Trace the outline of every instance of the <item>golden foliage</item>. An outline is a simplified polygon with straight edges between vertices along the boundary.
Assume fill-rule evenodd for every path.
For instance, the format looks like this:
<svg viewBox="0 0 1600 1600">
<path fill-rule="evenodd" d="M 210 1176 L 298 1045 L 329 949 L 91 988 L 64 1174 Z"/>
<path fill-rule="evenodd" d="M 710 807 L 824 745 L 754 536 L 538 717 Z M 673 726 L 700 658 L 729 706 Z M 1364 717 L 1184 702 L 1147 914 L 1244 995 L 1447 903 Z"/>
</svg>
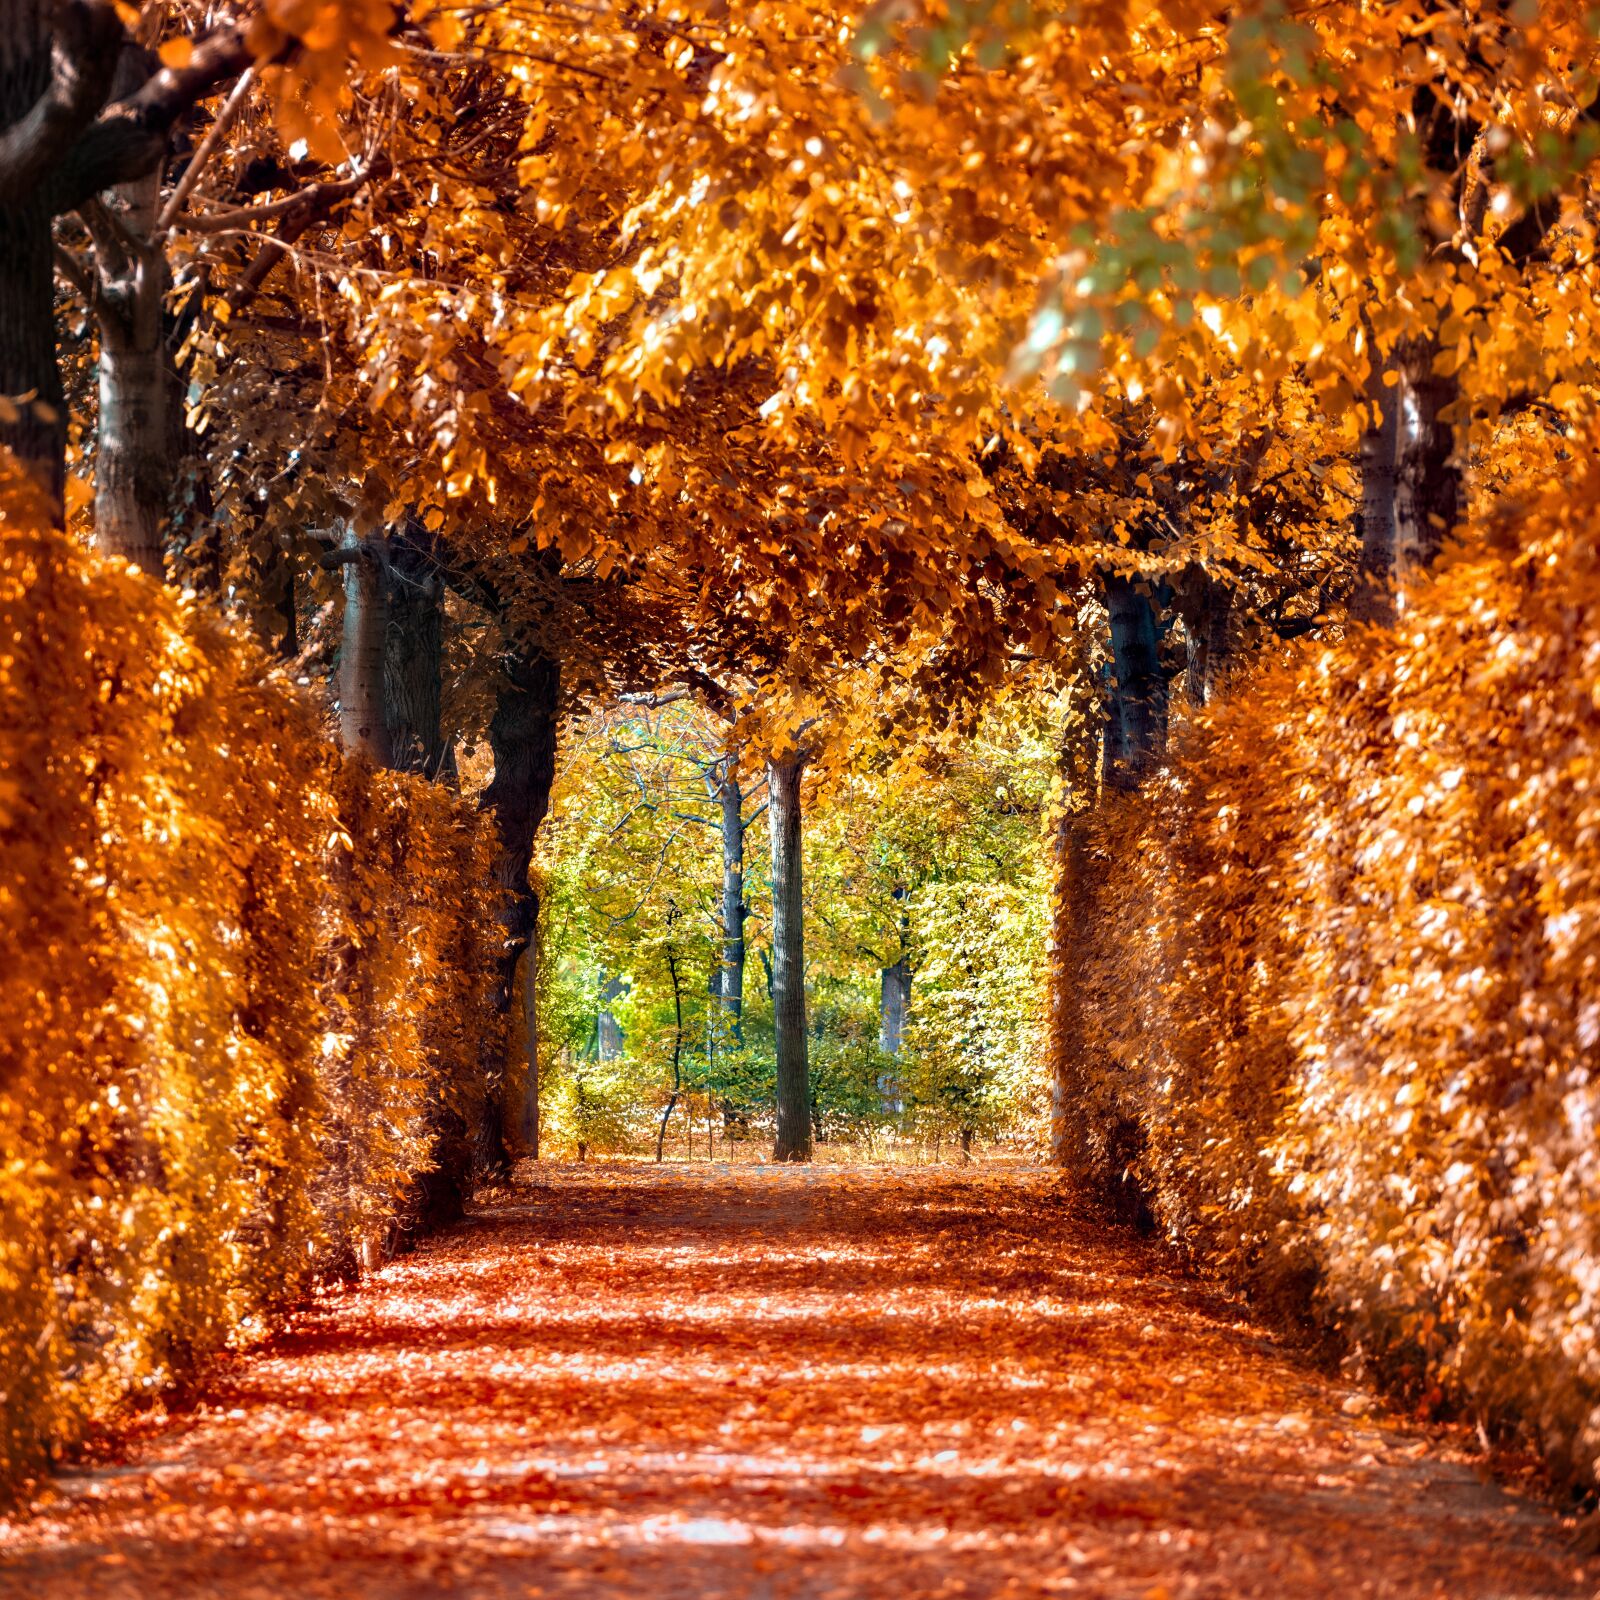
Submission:
<svg viewBox="0 0 1600 1600">
<path fill-rule="evenodd" d="M 489 1025 L 486 907 L 460 886 L 488 881 L 486 845 L 470 812 L 437 787 L 340 760 L 312 711 L 249 650 L 132 569 L 88 556 L 57 534 L 18 468 L 0 462 L 0 1016 L 0 1216 L 0 1481 L 28 1467 L 120 1397 L 146 1391 L 251 1327 L 316 1274 L 372 1253 L 405 1210 Z"/>
<path fill-rule="evenodd" d="M 1596 1152 L 1600 876 L 1594 844 L 1600 821 L 1600 559 L 1592 537 L 1600 480 L 1593 439 L 1579 442 L 1582 471 L 1521 512 L 1503 512 L 1417 590 L 1397 633 L 1366 632 L 1267 672 L 1191 736 L 1182 767 L 1142 815 L 1111 813 L 1098 840 L 1105 872 L 1087 977 L 1090 1019 L 1073 1075 L 1104 1176 L 1131 1166 L 1165 1229 L 1256 1285 L 1310 1285 L 1353 1349 L 1422 1394 L 1531 1431 L 1557 1469 L 1592 1483 L 1600 1469 L 1600 1180 Z"/>
</svg>

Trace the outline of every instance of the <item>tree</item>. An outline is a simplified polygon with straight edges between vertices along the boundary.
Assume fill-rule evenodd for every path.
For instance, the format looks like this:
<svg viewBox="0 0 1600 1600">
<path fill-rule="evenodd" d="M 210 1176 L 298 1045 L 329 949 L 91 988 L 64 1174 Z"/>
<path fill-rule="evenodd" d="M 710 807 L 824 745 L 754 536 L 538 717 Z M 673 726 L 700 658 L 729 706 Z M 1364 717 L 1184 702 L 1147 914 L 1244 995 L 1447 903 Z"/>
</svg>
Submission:
<svg viewBox="0 0 1600 1600">
<path fill-rule="evenodd" d="M 791 747 L 785 753 L 769 755 L 767 766 L 768 812 L 771 841 L 772 923 L 772 982 L 776 1060 L 776 1133 L 773 1158 L 781 1162 L 810 1160 L 812 1145 L 805 983 L 804 888 L 802 849 L 802 789 L 807 757 L 803 749 Z"/>
<path fill-rule="evenodd" d="M 539 1054 L 537 999 L 539 897 L 529 878 L 536 833 L 547 811 L 554 778 L 560 707 L 560 664 L 543 654 L 514 648 L 505 656 L 488 735 L 495 771 L 481 802 L 493 817 L 500 845 L 494 873 L 503 897 L 505 936 L 501 965 L 500 1002 L 504 1015 L 520 1015 L 521 1033 L 527 1051 L 528 1079 L 516 1122 L 523 1145 L 534 1158 L 539 1154 Z"/>
<path fill-rule="evenodd" d="M 746 955 L 746 925 L 749 913 L 745 892 L 745 848 L 747 831 L 754 818 L 745 815 L 745 795 L 740 785 L 736 750 L 731 750 L 712 767 L 708 779 L 719 801 L 723 873 L 721 912 L 723 948 L 718 987 L 733 1044 L 743 1044 L 743 1016 Z"/>
<path fill-rule="evenodd" d="M 10 396 L 0 436 L 60 503 L 63 494 L 67 421 L 54 337 L 54 219 L 82 210 L 100 249 L 100 282 L 70 260 L 65 270 L 101 315 L 106 334 L 102 355 L 110 465 L 104 481 L 108 526 L 128 526 L 112 509 L 127 494 L 136 518 L 147 518 L 157 489 L 141 450 L 170 423 L 161 340 L 163 269 L 160 235 L 171 219 L 158 209 L 159 172 L 172 130 L 196 105 L 261 62 L 276 61 L 287 105 L 300 94 L 332 104 L 349 56 L 374 64 L 387 52 L 386 30 L 361 12 L 317 22 L 318 43 L 308 49 L 298 35 L 296 8 L 285 0 L 270 0 L 252 20 L 183 18 L 156 54 L 153 39 L 131 38 L 111 0 L 58 0 L 58 4 L 13 6 L 6 35 L 0 118 L 0 297 L 7 319 L 0 331 L 0 394 Z M 129 230 L 97 198 L 119 187 Z"/>
</svg>

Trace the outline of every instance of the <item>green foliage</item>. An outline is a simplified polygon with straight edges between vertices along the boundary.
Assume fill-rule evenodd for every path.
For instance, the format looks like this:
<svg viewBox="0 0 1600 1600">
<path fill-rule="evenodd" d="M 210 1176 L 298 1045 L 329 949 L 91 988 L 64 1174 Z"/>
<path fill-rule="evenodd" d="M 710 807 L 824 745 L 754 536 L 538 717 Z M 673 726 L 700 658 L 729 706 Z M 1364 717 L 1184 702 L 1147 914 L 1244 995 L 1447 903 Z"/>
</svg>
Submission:
<svg viewBox="0 0 1600 1600">
<path fill-rule="evenodd" d="M 1046 961 L 1042 886 L 1037 881 L 1021 885 L 971 883 L 930 885 L 917 899 L 916 911 L 925 957 L 918 972 L 919 992 L 901 1076 L 909 1115 L 918 1131 L 946 1136 L 967 1130 L 984 1137 L 997 1137 L 1022 1116 L 1042 1114 L 1039 1089 L 1044 1077 L 1041 977 Z"/>
<path fill-rule="evenodd" d="M 925 738 L 914 750 L 862 750 L 844 770 L 821 766 L 807 784 L 804 855 L 809 1051 L 814 1133 L 824 1142 L 932 1141 L 970 1132 L 987 1138 L 1038 1126 L 1047 897 L 1042 842 L 1054 765 L 1047 733 L 1060 708 L 1043 695 L 1012 703 L 972 735 Z M 763 1140 L 773 1117 L 775 1060 L 766 968 L 770 957 L 769 864 L 759 763 L 744 760 L 746 968 L 739 1029 L 718 993 L 723 964 L 722 845 L 713 767 L 726 756 L 727 725 L 681 703 L 656 713 L 623 708 L 593 720 L 571 744 L 544 847 L 542 1015 L 545 1124 L 558 1149 L 651 1148 L 673 1090 L 703 1106 L 708 1095 L 731 1137 Z M 880 1011 L 884 970 L 904 960 L 912 969 L 911 1025 L 899 1057 L 885 1052 Z M 621 1038 L 621 1057 L 602 1061 L 602 1016 Z"/>
<path fill-rule="evenodd" d="M 551 1153 L 569 1157 L 594 1154 L 607 1154 L 626 1150 L 638 1136 L 637 1087 L 627 1062 L 565 1057 L 558 1070 L 544 1079 L 541 1092 L 542 1138 Z"/>
<path fill-rule="evenodd" d="M 878 1046 L 879 1016 L 853 983 L 832 980 L 825 985 L 826 999 L 812 999 L 813 1038 L 809 1054 L 810 1077 L 816 1134 L 824 1142 L 869 1143 L 878 1132 L 897 1127 L 894 1095 L 890 1091 L 898 1063 Z"/>
</svg>

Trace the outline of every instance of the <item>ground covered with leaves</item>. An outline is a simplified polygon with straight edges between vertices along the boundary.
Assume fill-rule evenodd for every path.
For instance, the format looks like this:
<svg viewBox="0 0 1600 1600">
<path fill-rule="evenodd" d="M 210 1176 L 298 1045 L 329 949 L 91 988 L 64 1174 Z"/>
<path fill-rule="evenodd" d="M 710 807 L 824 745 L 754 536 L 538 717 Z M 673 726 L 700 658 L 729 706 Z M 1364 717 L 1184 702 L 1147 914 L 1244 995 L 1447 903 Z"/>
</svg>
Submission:
<svg viewBox="0 0 1600 1600">
<path fill-rule="evenodd" d="M 1179 1276 L 1156 1251 L 1092 1218 L 1050 1172 L 646 1165 L 541 1167 L 451 1231 L 352 1290 L 316 1302 L 275 1342 L 218 1370 L 192 1411 L 147 1419 L 0 1527 L 0 1591 L 39 1600 L 148 1596 L 719 1596 L 991 1595 L 1512 1597 L 1588 1596 L 1600 1572 L 1571 1557 L 1562 1521 L 1537 1501 L 1496 1486 L 1442 1434 L 1410 1426 L 1282 1349 L 1238 1306 Z"/>
</svg>

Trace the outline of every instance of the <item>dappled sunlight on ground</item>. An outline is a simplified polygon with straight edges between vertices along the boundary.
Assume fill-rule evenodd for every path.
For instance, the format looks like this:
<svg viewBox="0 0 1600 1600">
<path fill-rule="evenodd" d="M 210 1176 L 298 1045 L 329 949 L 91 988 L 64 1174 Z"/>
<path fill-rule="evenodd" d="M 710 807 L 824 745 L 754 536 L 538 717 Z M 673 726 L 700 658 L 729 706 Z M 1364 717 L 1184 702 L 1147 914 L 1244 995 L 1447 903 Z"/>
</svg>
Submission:
<svg viewBox="0 0 1600 1600">
<path fill-rule="evenodd" d="M 1177 1275 L 1153 1250 L 1086 1217 L 1053 1173 L 1020 1171 L 630 1165 L 527 1168 L 525 1182 L 355 1290 L 320 1301 L 269 1347 L 222 1368 L 194 1413 L 141 1425 L 120 1455 L 68 1474 L 28 1515 L 0 1524 L 0 1592 L 42 1600 L 137 1596 L 729 1596 L 954 1595 L 1528 1597 L 1591 1595 L 1595 1584 L 1563 1551 L 1562 1525 L 1539 1505 L 1489 1485 L 1438 1436 L 1407 1428 L 1285 1354 L 1235 1306 Z"/>
</svg>

